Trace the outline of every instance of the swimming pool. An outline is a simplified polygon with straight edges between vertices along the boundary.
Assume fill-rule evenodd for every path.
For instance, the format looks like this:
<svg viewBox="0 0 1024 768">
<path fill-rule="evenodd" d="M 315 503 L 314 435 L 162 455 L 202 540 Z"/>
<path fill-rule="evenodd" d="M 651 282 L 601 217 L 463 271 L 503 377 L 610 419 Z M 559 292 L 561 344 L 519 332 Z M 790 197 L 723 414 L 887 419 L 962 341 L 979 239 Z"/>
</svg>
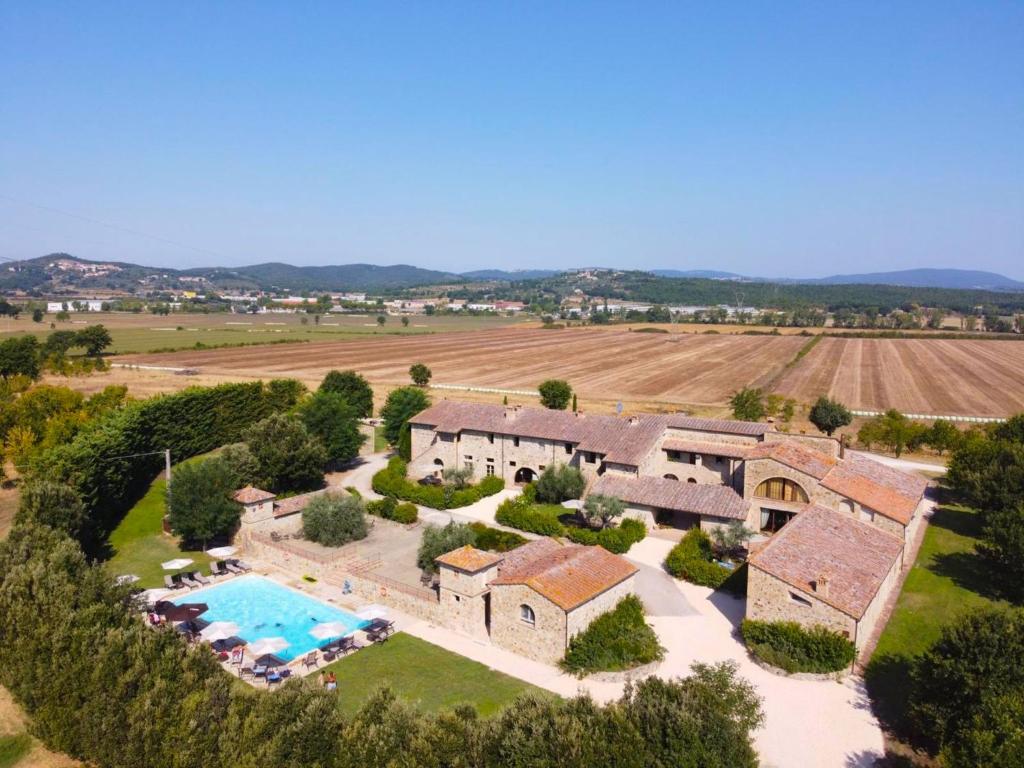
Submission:
<svg viewBox="0 0 1024 768">
<path fill-rule="evenodd" d="M 352 614 L 261 576 L 245 575 L 195 592 L 174 600 L 176 604 L 202 602 L 208 604 L 209 610 L 201 616 L 208 622 L 223 621 L 235 623 L 239 628 L 238 636 L 251 643 L 262 638 L 283 637 L 290 645 L 274 655 L 289 662 L 335 638 L 315 638 L 309 633 L 318 624 L 325 622 L 339 622 L 348 628 L 344 636 L 370 623 Z"/>
</svg>

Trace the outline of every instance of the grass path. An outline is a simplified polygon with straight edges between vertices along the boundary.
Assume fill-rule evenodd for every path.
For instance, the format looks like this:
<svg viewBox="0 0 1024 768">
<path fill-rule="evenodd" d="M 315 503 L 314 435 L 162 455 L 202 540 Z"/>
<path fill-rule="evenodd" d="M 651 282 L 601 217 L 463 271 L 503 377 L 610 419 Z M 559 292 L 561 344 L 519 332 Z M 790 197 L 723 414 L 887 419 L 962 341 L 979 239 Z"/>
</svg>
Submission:
<svg viewBox="0 0 1024 768">
<path fill-rule="evenodd" d="M 384 643 L 370 646 L 323 667 L 337 675 L 340 708 L 346 713 L 352 713 L 376 690 L 386 684 L 402 699 L 424 711 L 430 712 L 464 703 L 474 705 L 482 716 L 491 715 L 507 706 L 517 695 L 529 691 L 551 695 L 527 683 L 491 669 L 484 665 L 407 634 L 400 632 Z"/>
</svg>

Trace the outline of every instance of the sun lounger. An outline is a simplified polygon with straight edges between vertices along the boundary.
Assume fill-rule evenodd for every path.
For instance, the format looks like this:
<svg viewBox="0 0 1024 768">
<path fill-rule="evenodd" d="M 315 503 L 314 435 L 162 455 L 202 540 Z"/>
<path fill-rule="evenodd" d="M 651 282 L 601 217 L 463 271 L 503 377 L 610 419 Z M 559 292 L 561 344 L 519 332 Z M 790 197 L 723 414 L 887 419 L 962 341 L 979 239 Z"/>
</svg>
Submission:
<svg viewBox="0 0 1024 768">
<path fill-rule="evenodd" d="M 225 561 L 224 565 L 227 570 L 228 571 L 233 574 L 239 574 L 244 573 L 244 570 L 237 566 L 234 561 Z"/>
<path fill-rule="evenodd" d="M 318 655 L 316 649 L 308 653 L 303 660 L 303 664 L 306 669 L 318 666 Z"/>
<path fill-rule="evenodd" d="M 275 671 L 271 671 L 266 674 L 265 678 L 267 683 L 268 688 L 274 684 L 280 684 L 283 679 L 283 675 Z"/>
<path fill-rule="evenodd" d="M 342 639 L 339 644 L 338 652 L 342 654 L 346 654 L 349 652 L 353 652 L 360 649 L 364 646 L 358 642 L 353 637 L 349 636 Z"/>
<path fill-rule="evenodd" d="M 252 570 L 252 567 L 243 561 L 235 559 L 235 560 L 230 561 L 238 568 L 243 572 L 247 572 Z"/>
<path fill-rule="evenodd" d="M 224 561 L 219 561 L 210 564 L 211 576 L 217 576 L 228 575 L 229 571 L 225 567 Z"/>
<path fill-rule="evenodd" d="M 165 587 L 172 590 L 180 589 L 183 585 L 176 580 L 173 576 L 169 575 L 165 575 L 164 578 Z"/>
<path fill-rule="evenodd" d="M 203 586 L 197 581 L 196 581 L 186 574 L 180 574 L 178 577 L 181 583 L 190 588 L 197 588 Z"/>
<path fill-rule="evenodd" d="M 208 585 L 211 583 L 210 579 L 202 575 L 199 571 L 194 571 L 189 576 L 192 580 L 197 582 L 202 585 Z"/>
<path fill-rule="evenodd" d="M 253 676 L 256 678 L 262 677 L 266 677 L 268 671 L 268 667 L 264 665 L 256 665 L 252 667 Z"/>
</svg>

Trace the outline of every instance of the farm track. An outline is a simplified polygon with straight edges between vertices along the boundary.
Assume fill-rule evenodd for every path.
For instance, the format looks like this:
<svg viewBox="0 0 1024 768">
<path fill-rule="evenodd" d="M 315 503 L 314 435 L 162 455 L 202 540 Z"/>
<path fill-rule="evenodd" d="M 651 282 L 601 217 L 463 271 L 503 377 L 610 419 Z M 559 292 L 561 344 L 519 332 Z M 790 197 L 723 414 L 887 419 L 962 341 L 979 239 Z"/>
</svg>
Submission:
<svg viewBox="0 0 1024 768">
<path fill-rule="evenodd" d="M 553 330 L 510 328 L 408 337 L 395 336 L 258 347 L 122 356 L 118 362 L 196 368 L 205 373 L 260 378 L 294 376 L 314 381 L 332 368 L 353 368 L 377 384 L 405 384 L 410 364 L 422 361 L 432 369 L 435 383 L 532 390 L 546 378 L 565 378 L 585 398 L 722 406 L 736 389 L 774 382 L 772 390 L 808 404 L 823 393 L 839 399 L 852 408 L 957 415 L 1006 416 L 1024 409 L 1024 342 L 976 340 L 824 338 L 790 369 L 784 369 L 806 342 L 806 337 L 693 334 L 648 334 L 592 329 Z"/>
</svg>

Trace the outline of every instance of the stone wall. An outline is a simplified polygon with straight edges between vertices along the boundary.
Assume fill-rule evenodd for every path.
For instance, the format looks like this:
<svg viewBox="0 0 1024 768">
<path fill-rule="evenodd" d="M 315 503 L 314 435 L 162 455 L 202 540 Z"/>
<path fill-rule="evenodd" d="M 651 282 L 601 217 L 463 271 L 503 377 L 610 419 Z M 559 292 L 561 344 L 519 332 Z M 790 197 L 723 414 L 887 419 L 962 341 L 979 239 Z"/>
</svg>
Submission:
<svg viewBox="0 0 1024 768">
<path fill-rule="evenodd" d="M 567 636 L 568 640 L 586 629 L 594 619 L 603 614 L 614 609 L 621 599 L 635 593 L 635 576 L 632 576 L 622 582 L 569 612 L 567 616 Z"/>
<path fill-rule="evenodd" d="M 526 657 L 546 663 L 555 663 L 563 658 L 566 645 L 567 622 L 565 611 L 525 585 L 498 585 L 491 589 L 491 640 L 494 644 Z M 533 609 L 537 621 L 532 627 L 520 619 L 520 607 L 524 603 Z"/>
<path fill-rule="evenodd" d="M 858 624 L 855 643 L 859 653 L 871 637 L 872 633 L 884 610 L 886 602 L 899 583 L 903 562 L 903 554 L 901 553 L 886 576 Z"/>
<path fill-rule="evenodd" d="M 855 640 L 857 633 L 857 622 L 851 617 L 816 598 L 751 565 L 748 570 L 746 618 L 762 621 L 793 621 L 805 626 L 821 625 Z M 795 595 L 811 604 L 805 604 L 790 596 Z"/>
</svg>

